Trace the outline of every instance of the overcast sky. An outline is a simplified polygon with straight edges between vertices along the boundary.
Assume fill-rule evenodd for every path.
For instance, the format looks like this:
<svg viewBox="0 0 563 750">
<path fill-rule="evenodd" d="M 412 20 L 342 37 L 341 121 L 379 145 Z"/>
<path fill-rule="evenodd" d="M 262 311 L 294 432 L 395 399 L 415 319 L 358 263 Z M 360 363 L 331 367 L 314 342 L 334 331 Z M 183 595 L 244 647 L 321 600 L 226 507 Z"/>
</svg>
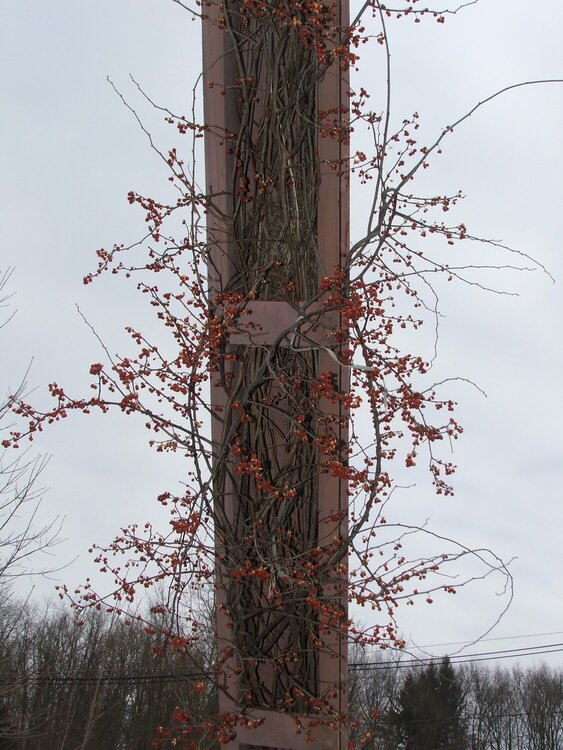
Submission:
<svg viewBox="0 0 563 750">
<path fill-rule="evenodd" d="M 77 303 L 114 352 L 123 344 L 122 327 L 147 317 L 131 290 L 110 278 L 84 288 L 81 277 L 96 267 L 95 249 L 138 238 L 143 230 L 141 213 L 127 205 L 127 191 L 154 192 L 167 178 L 138 127 L 106 81 L 107 75 L 140 108 L 165 148 L 174 135 L 138 99 L 129 73 L 159 102 L 181 113 L 191 108 L 191 91 L 200 66 L 199 25 L 170 0 L 53 0 L 20 0 L 1 4 L 0 76 L 1 98 L 0 268 L 16 267 L 10 284 L 18 314 L 2 334 L 0 385 L 3 393 L 19 382 L 33 357 L 28 383 L 42 400 L 46 383 L 56 380 L 75 396 L 87 391 L 89 363 L 101 360 L 99 346 L 74 308 Z M 560 632 L 556 635 L 488 644 L 494 649 L 563 641 L 563 610 L 561 380 L 563 188 L 563 84 L 518 90 L 488 105 L 451 137 L 443 155 L 425 176 L 425 187 L 434 194 L 460 189 L 468 196 L 459 214 L 473 233 L 498 239 L 539 259 L 557 280 L 555 284 L 544 274 L 499 275 L 490 282 L 519 296 L 497 296 L 463 286 L 443 290 L 438 374 L 470 377 L 489 395 L 485 399 L 469 387 L 455 387 L 465 433 L 453 456 L 459 466 L 454 499 L 436 499 L 424 483 L 400 495 L 394 515 L 408 522 L 429 519 L 434 529 L 473 545 L 490 547 L 505 559 L 514 558 L 515 597 L 512 607 L 491 637 Z M 559 0 L 544 0 L 535 12 L 527 0 L 481 0 L 444 25 L 401 23 L 390 26 L 394 86 L 393 113 L 399 120 L 417 110 L 429 138 L 498 88 L 524 80 L 563 77 L 561 42 L 563 7 Z M 76 559 L 59 577 L 71 585 L 81 582 L 93 568 L 86 550 L 92 542 L 108 542 L 123 524 L 155 518 L 153 497 L 183 479 L 181 461 L 151 454 L 142 424 L 120 416 L 104 417 L 74 417 L 43 435 L 34 448 L 52 456 L 42 480 L 49 487 L 42 509 L 43 516 L 65 515 L 64 538 L 56 554 L 61 564 Z M 478 637 L 493 622 L 500 605 L 494 585 L 479 584 L 430 607 L 405 608 L 398 617 L 404 634 L 418 644 L 465 642 Z M 359 75 L 372 91 L 379 78 L 381 56 L 364 56 Z M 352 194 L 352 232 L 365 220 L 363 194 Z M 49 595 L 53 581 L 35 583 L 38 595 Z"/>
</svg>

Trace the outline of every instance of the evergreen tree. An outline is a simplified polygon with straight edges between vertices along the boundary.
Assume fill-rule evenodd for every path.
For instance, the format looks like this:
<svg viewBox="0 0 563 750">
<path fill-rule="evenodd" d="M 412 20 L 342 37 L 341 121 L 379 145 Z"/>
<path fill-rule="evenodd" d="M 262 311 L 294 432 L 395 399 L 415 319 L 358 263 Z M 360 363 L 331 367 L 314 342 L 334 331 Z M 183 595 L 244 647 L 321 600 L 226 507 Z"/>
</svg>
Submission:
<svg viewBox="0 0 563 750">
<path fill-rule="evenodd" d="M 392 714 L 393 721 L 396 726 L 401 748 L 405 750 L 465 750 L 468 746 L 466 727 L 462 715 L 464 704 L 464 694 L 456 674 L 448 657 L 445 657 L 438 666 L 433 664 L 420 671 L 412 671 L 407 676 L 400 692 L 398 709 Z"/>
</svg>

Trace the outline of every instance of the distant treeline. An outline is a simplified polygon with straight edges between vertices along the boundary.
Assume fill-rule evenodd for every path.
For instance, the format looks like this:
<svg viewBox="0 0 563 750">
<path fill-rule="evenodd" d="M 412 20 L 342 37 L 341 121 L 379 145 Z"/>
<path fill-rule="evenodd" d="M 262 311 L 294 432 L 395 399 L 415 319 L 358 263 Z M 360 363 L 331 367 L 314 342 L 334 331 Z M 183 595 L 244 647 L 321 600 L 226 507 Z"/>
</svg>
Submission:
<svg viewBox="0 0 563 750">
<path fill-rule="evenodd" d="M 381 654 L 378 658 L 382 668 L 351 672 L 350 680 L 350 697 L 351 715 L 359 721 L 355 734 L 361 741 L 357 746 L 369 750 L 563 750 L 563 670 L 542 665 L 524 668 L 518 666 L 510 668 L 493 667 L 475 663 L 454 667 L 447 657 L 435 664 L 405 669 L 398 665 L 395 656 L 387 657 Z"/>
<path fill-rule="evenodd" d="M 138 622 L 127 623 L 103 612 L 90 611 L 78 627 L 67 608 L 52 608 L 43 613 L 34 608 L 10 605 L 0 608 L 0 750 L 152 750 L 156 727 L 170 725 L 176 707 L 190 705 L 190 710 L 199 715 L 215 713 L 215 697 L 211 689 L 200 690 L 206 679 L 205 670 L 213 656 L 210 643 L 201 643 L 186 653 L 167 647 L 163 639 Z"/>
<path fill-rule="evenodd" d="M 212 632 L 182 652 L 171 648 L 151 628 L 134 621 L 130 625 L 103 612 L 91 612 L 78 628 L 68 610 L 60 608 L 40 609 L 11 603 L 0 606 L 0 750 L 152 750 L 158 727 L 169 727 L 175 715 L 213 716 L 217 708 L 212 676 L 214 656 Z M 382 668 L 350 672 L 350 733 L 356 748 L 366 750 L 563 750 L 563 671 L 541 666 L 529 668 L 495 668 L 474 664 L 454 667 L 447 658 L 435 664 L 406 669 L 397 667 L 395 655 L 353 653 L 353 662 L 376 661 Z M 202 737 L 199 747 L 212 748 Z"/>
</svg>

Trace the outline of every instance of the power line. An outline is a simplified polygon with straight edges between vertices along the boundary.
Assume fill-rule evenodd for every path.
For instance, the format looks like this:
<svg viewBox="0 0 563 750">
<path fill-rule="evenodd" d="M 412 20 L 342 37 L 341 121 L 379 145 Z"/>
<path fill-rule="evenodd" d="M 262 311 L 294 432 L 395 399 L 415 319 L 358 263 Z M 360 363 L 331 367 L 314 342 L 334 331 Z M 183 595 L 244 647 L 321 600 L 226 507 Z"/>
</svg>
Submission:
<svg viewBox="0 0 563 750">
<path fill-rule="evenodd" d="M 509 654 L 497 656 L 475 658 L 473 659 L 461 659 L 451 662 L 454 664 L 461 664 L 486 661 L 507 659 L 508 658 L 515 658 L 515 656 L 522 656 L 522 657 L 538 655 L 548 654 L 562 652 L 563 648 L 557 648 L 555 649 L 549 649 L 540 651 L 518 654 Z"/>
<path fill-rule="evenodd" d="M 15 685 L 19 682 L 48 683 L 59 684 L 72 683 L 86 683 L 90 684 L 103 683 L 114 684 L 132 682 L 139 684 L 160 682 L 165 683 L 191 680 L 214 676 L 214 672 L 206 671 L 199 671 L 195 672 L 183 672 L 163 674 L 153 674 L 149 673 L 128 675 L 124 674 L 106 674 L 86 676 L 76 674 L 72 675 L 40 674 L 23 675 L 16 673 L 0 673 L 0 683 L 11 683 Z"/>
<path fill-rule="evenodd" d="M 503 713 L 495 714 L 491 713 L 477 714 L 469 714 L 457 716 L 451 716 L 430 718 L 401 720 L 401 725 L 410 724 L 423 724 L 441 722 L 459 721 L 466 722 L 475 722 L 486 721 L 494 719 L 509 718 L 511 719 L 529 717 L 526 712 L 514 712 L 512 713 Z M 121 732 L 138 731 L 151 731 L 151 728 L 136 728 L 134 727 L 122 729 L 115 727 L 99 727 L 95 726 L 95 731 Z M 393 720 L 376 719 L 375 722 L 381 726 L 391 726 L 395 724 Z M 563 709 L 551 710 L 551 714 L 556 715 L 563 714 Z M 176 725 L 164 726 L 165 729 L 177 729 Z"/>
<path fill-rule="evenodd" d="M 450 657 L 451 664 L 458 664 L 509 658 L 539 655 L 563 651 L 563 642 L 549 644 L 538 646 L 530 646 L 514 649 L 506 649 L 468 654 L 461 654 Z M 434 664 L 442 657 L 422 657 L 405 660 L 400 659 L 387 661 L 353 662 L 349 664 L 349 668 L 360 671 L 373 669 L 404 668 L 415 666 Z"/>
<path fill-rule="evenodd" d="M 405 725 L 438 723 L 456 721 L 472 723 L 497 719 L 511 719 L 526 718 L 530 715 L 524 711 L 519 712 L 499 713 L 467 714 L 427 718 L 411 719 L 401 719 L 400 724 Z M 139 732 L 154 733 L 154 727 L 150 726 L 140 727 L 136 726 L 116 727 L 98 726 L 94 722 L 93 733 L 102 732 L 107 732 L 129 734 L 133 732 Z M 396 721 L 389 719 L 378 718 L 374 719 L 374 723 L 379 726 L 396 726 Z M 179 727 L 176 725 L 158 724 L 166 730 L 173 730 Z M 563 714 L 563 709 L 550 709 L 550 715 L 559 715 Z M 48 736 L 52 733 L 48 731 L 36 736 Z"/>
<path fill-rule="evenodd" d="M 430 718 L 408 719 L 400 719 L 401 725 L 406 724 L 422 724 L 446 722 L 456 721 L 469 722 L 477 722 L 494 719 L 505 718 L 521 718 L 530 716 L 524 711 L 520 712 L 492 714 L 494 713 L 473 714 L 464 714 L 449 716 L 439 716 Z M 383 719 L 376 719 L 377 724 L 384 725 L 395 725 L 396 721 Z M 550 713 L 554 715 L 563 714 L 563 709 L 550 709 Z"/>
<path fill-rule="evenodd" d="M 443 643 L 422 645 L 417 647 L 422 649 L 458 645 L 471 645 L 477 642 L 487 642 L 518 639 L 527 638 L 544 637 L 563 634 L 563 631 L 552 631 L 550 632 L 505 636 L 500 636 L 485 638 L 479 638 L 475 640 Z"/>
<path fill-rule="evenodd" d="M 164 683 L 190 681 L 195 679 L 210 678 L 216 675 L 214 671 L 207 670 L 185 672 L 161 673 L 112 674 L 88 675 L 77 673 L 73 675 L 47 674 L 35 674 L 23 675 L 16 673 L 0 673 L 0 683 L 9 683 L 16 684 L 20 682 L 49 683 L 110 683 L 114 684 L 132 682 L 139 684 L 148 683 Z M 563 642 L 541 646 L 499 650 L 457 656 L 450 659 L 453 665 L 510 658 L 531 656 L 563 652 Z M 360 662 L 353 662 L 348 665 L 351 671 L 376 671 L 394 668 L 398 669 L 435 664 L 440 661 L 440 657 L 426 657 L 418 659 Z"/>
</svg>

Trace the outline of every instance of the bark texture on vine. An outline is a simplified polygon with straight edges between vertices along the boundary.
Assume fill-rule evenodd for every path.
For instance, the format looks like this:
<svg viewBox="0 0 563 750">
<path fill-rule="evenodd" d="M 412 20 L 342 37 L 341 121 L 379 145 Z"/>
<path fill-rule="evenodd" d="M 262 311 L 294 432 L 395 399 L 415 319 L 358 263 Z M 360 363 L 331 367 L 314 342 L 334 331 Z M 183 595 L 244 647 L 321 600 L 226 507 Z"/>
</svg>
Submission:
<svg viewBox="0 0 563 750">
<path fill-rule="evenodd" d="M 108 607 L 124 615 L 154 585 L 159 593 L 150 613 L 162 617 L 161 637 L 189 661 L 198 637 L 198 617 L 189 607 L 194 590 L 212 589 L 217 619 L 217 671 L 206 689 L 222 695 L 216 720 L 188 718 L 158 740 L 162 746 L 176 741 L 191 749 L 203 742 L 267 745 L 268 714 L 286 717 L 301 733 L 291 748 L 316 737 L 324 748 L 347 746 L 345 669 L 348 642 L 403 649 L 394 615 L 400 603 L 431 602 L 438 591 L 453 594 L 469 580 L 498 572 L 510 582 L 504 563 L 487 550 L 473 550 L 406 521 L 394 508 L 403 472 L 424 461 L 437 494 L 453 495 L 451 448 L 462 431 L 445 381 L 433 383 L 430 362 L 414 348 L 424 324 L 438 325 L 438 297 L 432 279 L 464 283 L 472 265 L 455 258 L 475 238 L 459 220 L 446 223 L 461 194 L 420 196 L 414 185 L 446 138 L 485 101 L 447 128 L 428 146 L 419 142 L 417 113 L 396 123 L 391 115 L 387 22 L 400 17 L 417 21 L 426 15 L 442 24 L 447 14 L 407 7 L 391 9 L 370 1 L 349 22 L 345 5 L 305 0 L 235 0 L 203 4 L 205 123 L 155 105 L 180 135 L 193 137 L 189 162 L 174 148 L 157 152 L 169 169 L 176 197 L 159 200 L 130 191 L 128 201 L 144 210 L 149 234 L 140 243 L 98 250 L 99 266 L 84 283 L 107 271 L 135 279 L 163 328 L 157 342 L 131 326 L 132 352 L 91 364 L 91 395 L 76 399 L 55 382 L 49 387 L 55 404 L 42 410 L 14 398 L 13 409 L 23 422 L 4 443 L 11 446 L 74 411 L 117 410 L 142 417 L 157 451 L 183 454 L 187 468 L 181 492 L 164 491 L 157 499 L 172 513 L 167 531 L 132 523 L 109 546 L 95 548 L 96 563 L 114 576 L 114 591 L 101 596 L 90 581 L 69 595 L 77 607 Z M 380 51 L 389 79 L 380 110 L 372 107 L 365 87 L 350 88 L 349 71 L 358 61 L 357 51 L 372 41 Z M 372 196 L 366 221 L 349 242 L 348 182 Z M 373 619 L 364 628 L 351 621 L 347 606 L 368 608 Z M 478 567 L 466 578 L 455 578 L 456 563 L 471 556 Z M 195 160 L 201 138 L 205 138 L 206 188 Z M 412 540 L 418 532 L 431 544 L 424 550 Z"/>
<path fill-rule="evenodd" d="M 231 695 L 234 705 L 305 714 L 324 706 L 342 712 L 345 706 L 345 648 L 342 639 L 347 626 L 344 479 L 337 476 L 326 482 L 330 457 L 345 465 L 347 417 L 336 393 L 348 392 L 348 377 L 313 342 L 321 336 L 332 351 L 341 351 L 346 333 L 326 330 L 331 305 L 322 305 L 321 270 L 346 256 L 348 107 L 342 96 L 348 63 L 336 54 L 346 7 L 284 3 L 274 6 L 253 2 L 217 5 L 204 33 L 206 100 L 208 192 L 226 196 L 220 205 L 211 201 L 208 227 L 210 295 L 222 331 L 212 385 L 215 529 L 218 557 L 216 566 L 219 652 L 232 657 L 232 669 L 238 676 Z M 326 134 L 318 111 L 322 99 L 331 100 L 332 134 Z M 227 122 L 233 127 L 223 161 L 217 162 L 217 131 L 224 138 Z M 318 224 L 324 219 L 339 231 L 320 248 Z M 337 149 L 323 148 L 323 134 L 335 143 Z M 282 306 L 287 319 L 285 325 L 276 319 Z M 321 184 L 331 196 L 321 200 Z M 338 310 L 331 320 L 341 322 Z"/>
</svg>

